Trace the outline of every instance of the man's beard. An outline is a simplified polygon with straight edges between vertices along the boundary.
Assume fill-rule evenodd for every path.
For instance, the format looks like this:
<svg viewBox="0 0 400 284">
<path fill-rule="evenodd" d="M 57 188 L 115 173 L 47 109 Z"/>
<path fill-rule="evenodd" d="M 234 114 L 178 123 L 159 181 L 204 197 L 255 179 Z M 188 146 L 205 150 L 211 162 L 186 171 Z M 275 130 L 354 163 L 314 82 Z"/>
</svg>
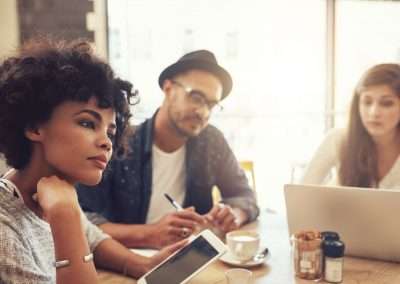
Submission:
<svg viewBox="0 0 400 284">
<path fill-rule="evenodd" d="M 179 136 L 186 139 L 189 138 L 193 137 L 198 136 L 201 131 L 201 129 L 198 133 L 194 133 L 186 130 L 180 127 L 174 118 L 173 112 L 170 108 L 168 111 L 168 116 L 170 123 L 170 124 L 178 136 Z M 197 118 L 203 125 L 203 120 L 197 116 L 195 115 L 194 115 L 195 117 L 193 118 Z"/>
</svg>

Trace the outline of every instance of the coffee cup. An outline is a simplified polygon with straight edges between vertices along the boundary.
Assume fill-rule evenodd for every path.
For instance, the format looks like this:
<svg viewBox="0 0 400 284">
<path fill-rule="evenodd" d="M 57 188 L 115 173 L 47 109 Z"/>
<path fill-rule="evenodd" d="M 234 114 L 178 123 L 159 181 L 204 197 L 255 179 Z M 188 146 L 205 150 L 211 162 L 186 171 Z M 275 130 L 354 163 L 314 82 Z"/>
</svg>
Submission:
<svg viewBox="0 0 400 284">
<path fill-rule="evenodd" d="M 235 258 L 240 261 L 248 261 L 252 259 L 256 254 L 259 250 L 260 240 L 259 236 L 257 232 L 240 230 L 229 232 L 226 236 L 226 240 L 229 252 Z"/>
</svg>

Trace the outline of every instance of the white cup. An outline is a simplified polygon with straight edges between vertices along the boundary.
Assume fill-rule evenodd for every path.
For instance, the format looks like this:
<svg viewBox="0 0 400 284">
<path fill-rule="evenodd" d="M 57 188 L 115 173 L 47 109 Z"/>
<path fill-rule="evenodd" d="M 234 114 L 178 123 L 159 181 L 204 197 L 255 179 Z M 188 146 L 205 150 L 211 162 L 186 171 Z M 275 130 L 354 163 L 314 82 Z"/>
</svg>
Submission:
<svg viewBox="0 0 400 284">
<path fill-rule="evenodd" d="M 227 281 L 228 284 L 249 284 L 252 276 L 252 272 L 246 269 L 236 268 L 235 269 L 231 269 L 225 272 L 225 274 Z"/>
<path fill-rule="evenodd" d="M 259 250 L 260 240 L 258 233 L 256 232 L 240 230 L 229 232 L 226 236 L 226 238 L 228 249 L 231 255 L 240 261 L 248 261 L 252 259 L 256 254 Z"/>
</svg>

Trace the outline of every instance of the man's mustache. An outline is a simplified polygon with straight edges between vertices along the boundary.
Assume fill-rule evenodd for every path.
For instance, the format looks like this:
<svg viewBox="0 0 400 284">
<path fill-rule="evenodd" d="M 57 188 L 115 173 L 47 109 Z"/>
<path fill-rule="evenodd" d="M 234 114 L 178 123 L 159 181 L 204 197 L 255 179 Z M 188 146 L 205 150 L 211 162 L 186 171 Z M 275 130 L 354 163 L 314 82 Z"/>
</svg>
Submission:
<svg viewBox="0 0 400 284">
<path fill-rule="evenodd" d="M 205 123 L 206 119 L 198 115 L 190 115 L 192 116 L 187 116 L 183 119 L 188 120 L 195 120 L 200 123 Z"/>
</svg>

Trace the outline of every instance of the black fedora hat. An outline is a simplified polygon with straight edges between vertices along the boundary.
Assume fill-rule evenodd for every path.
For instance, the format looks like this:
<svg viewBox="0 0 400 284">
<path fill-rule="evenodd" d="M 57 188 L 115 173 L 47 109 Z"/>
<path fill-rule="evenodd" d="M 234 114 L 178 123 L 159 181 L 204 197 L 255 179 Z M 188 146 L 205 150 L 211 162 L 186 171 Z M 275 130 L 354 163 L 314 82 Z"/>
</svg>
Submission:
<svg viewBox="0 0 400 284">
<path fill-rule="evenodd" d="M 223 88 L 222 97 L 221 99 L 225 98 L 230 92 L 232 88 L 232 79 L 229 73 L 225 69 L 218 65 L 215 55 L 211 52 L 207 50 L 198 50 L 186 54 L 182 56 L 179 60 L 162 71 L 159 77 L 159 85 L 162 89 L 163 82 L 167 79 L 171 79 L 178 74 L 183 73 L 189 70 L 198 69 L 209 72 L 217 77 L 221 81 Z"/>
</svg>

